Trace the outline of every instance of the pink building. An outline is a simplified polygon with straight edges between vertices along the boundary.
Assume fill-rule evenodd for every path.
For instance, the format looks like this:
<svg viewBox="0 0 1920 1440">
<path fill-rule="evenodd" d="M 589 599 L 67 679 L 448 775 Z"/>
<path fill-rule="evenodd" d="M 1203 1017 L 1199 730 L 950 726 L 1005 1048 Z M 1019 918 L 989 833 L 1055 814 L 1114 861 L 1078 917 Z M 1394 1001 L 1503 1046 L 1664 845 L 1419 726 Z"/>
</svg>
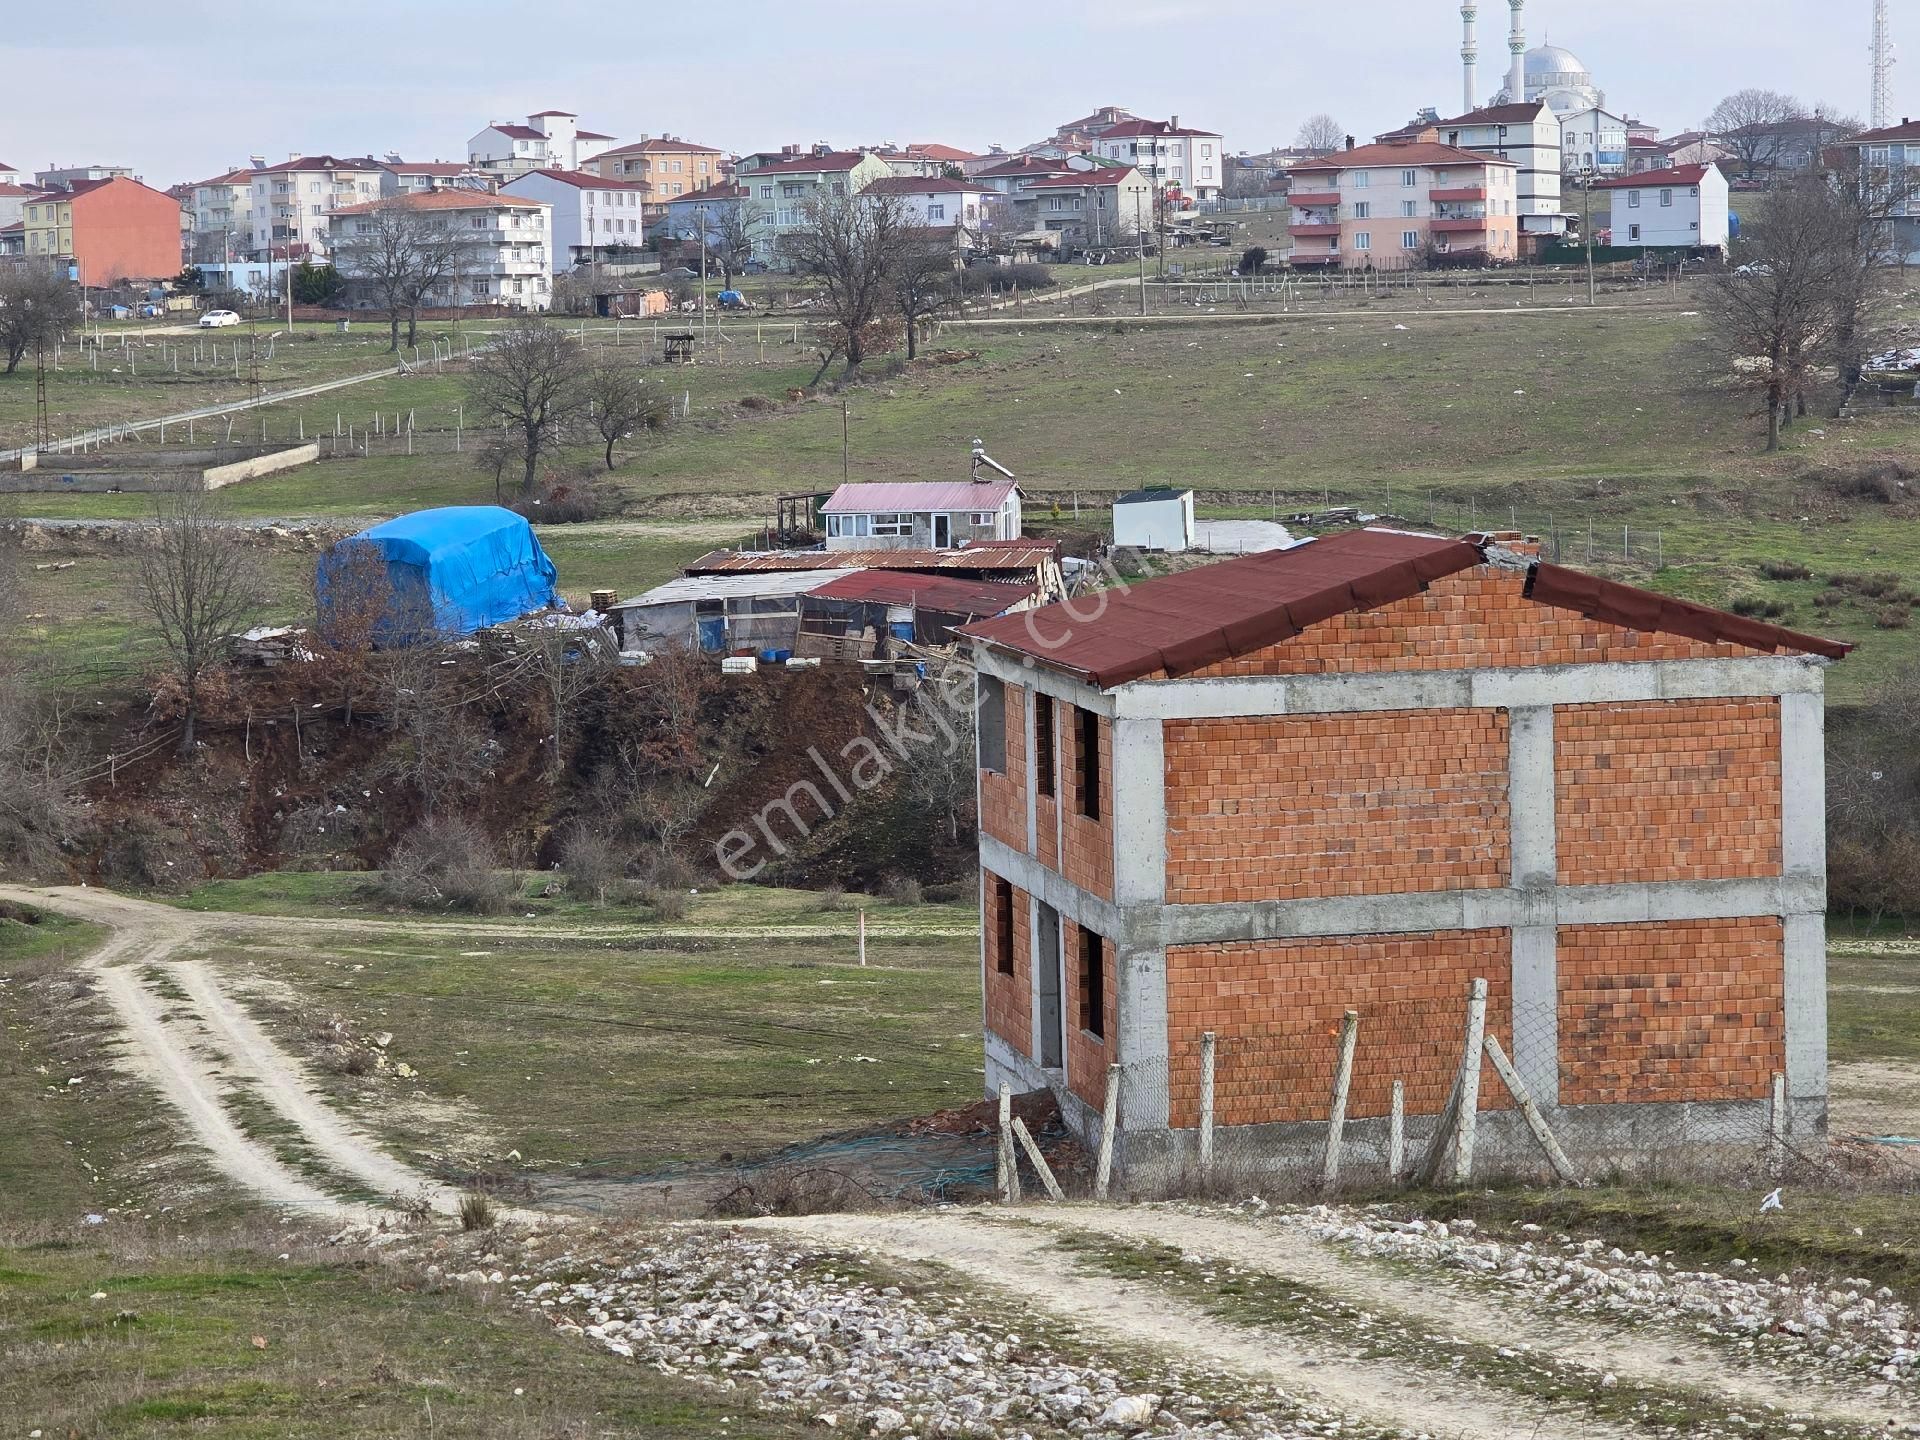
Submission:
<svg viewBox="0 0 1920 1440">
<path fill-rule="evenodd" d="M 1296 165 L 1291 171 L 1292 265 L 1297 268 L 1400 269 L 1441 261 L 1512 262 L 1518 254 L 1517 164 L 1441 143 L 1430 128 L 1370 145 L 1346 149 Z"/>
</svg>

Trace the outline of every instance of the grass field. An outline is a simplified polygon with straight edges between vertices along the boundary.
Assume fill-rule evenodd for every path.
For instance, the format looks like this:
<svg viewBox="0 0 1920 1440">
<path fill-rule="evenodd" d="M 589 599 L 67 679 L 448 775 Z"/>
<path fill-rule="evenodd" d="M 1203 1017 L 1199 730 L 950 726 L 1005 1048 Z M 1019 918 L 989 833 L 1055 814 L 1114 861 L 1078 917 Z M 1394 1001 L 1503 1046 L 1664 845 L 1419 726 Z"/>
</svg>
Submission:
<svg viewBox="0 0 1920 1440">
<path fill-rule="evenodd" d="M 685 920 L 656 922 L 645 908 L 596 908 L 533 897 L 545 882 L 534 877 L 509 940 L 490 932 L 462 939 L 460 922 L 423 934 L 398 915 L 323 945 L 278 946 L 263 938 L 212 953 L 218 964 L 261 981 L 265 1011 L 297 1047 L 334 1016 L 359 1033 L 392 1032 L 390 1056 L 420 1072 L 417 1082 L 336 1073 L 329 1082 L 348 1109 L 378 1117 L 383 1133 L 402 1150 L 494 1162 L 516 1149 L 531 1170 L 634 1173 L 766 1152 L 795 1141 L 972 1102 L 980 1095 L 977 947 L 972 906 L 899 906 L 868 898 L 868 966 L 857 964 L 853 905 L 827 913 L 811 893 L 736 887 L 693 897 Z M 286 876 L 213 883 L 184 898 L 188 909 L 334 915 L 364 910 L 363 876 Z M 590 939 L 564 932 L 592 926 Z"/>
</svg>

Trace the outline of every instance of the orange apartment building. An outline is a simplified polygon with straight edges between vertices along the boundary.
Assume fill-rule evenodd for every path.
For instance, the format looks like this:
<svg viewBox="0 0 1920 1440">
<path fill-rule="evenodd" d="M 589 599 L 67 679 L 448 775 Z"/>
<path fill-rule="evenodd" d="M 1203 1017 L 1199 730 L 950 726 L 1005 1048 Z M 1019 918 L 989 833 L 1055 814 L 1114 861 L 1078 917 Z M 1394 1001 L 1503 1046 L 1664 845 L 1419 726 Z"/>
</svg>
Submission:
<svg viewBox="0 0 1920 1440">
<path fill-rule="evenodd" d="M 605 152 L 594 163 L 599 176 L 640 186 L 644 220 L 650 223 L 665 216 L 666 206 L 674 200 L 724 182 L 728 176 L 725 152 L 670 136 L 643 139 Z"/>
<path fill-rule="evenodd" d="M 1850 647 L 1560 568 L 1520 541 L 1362 529 L 969 626 L 977 668 L 986 1088 L 1053 1091 L 1072 1130 L 1095 1143 L 1109 1064 L 1122 1066 L 1118 1156 L 1138 1176 L 1195 1154 L 1201 1036 L 1219 1036 L 1216 1122 L 1232 1136 L 1300 1145 L 1324 1135 L 1341 1013 L 1363 1016 L 1345 1140 L 1355 1158 L 1384 1158 L 1392 1081 L 1404 1081 L 1409 1145 L 1431 1136 L 1459 1063 L 1467 987 L 1488 980 L 1488 1024 L 1575 1161 L 1765 1133 L 1773 1076 L 1784 1073 L 1791 1132 L 1803 1141 L 1826 1128 L 1823 668 Z M 1518 1119 L 1489 1068 L 1478 1105 L 1483 1135 Z"/>
<path fill-rule="evenodd" d="M 121 279 L 150 280 L 174 277 L 182 268 L 182 207 L 176 199 L 126 176 L 74 183 L 71 189 L 46 192 L 30 197 L 23 206 L 23 252 L 26 256 L 74 266 L 79 284 L 103 287 Z"/>
<path fill-rule="evenodd" d="M 1416 267 L 1439 255 L 1504 264 L 1519 254 L 1519 166 L 1514 162 L 1443 144 L 1432 127 L 1357 148 L 1353 147 L 1293 166 L 1290 172 L 1290 264 L 1297 269 L 1396 269 Z"/>
</svg>

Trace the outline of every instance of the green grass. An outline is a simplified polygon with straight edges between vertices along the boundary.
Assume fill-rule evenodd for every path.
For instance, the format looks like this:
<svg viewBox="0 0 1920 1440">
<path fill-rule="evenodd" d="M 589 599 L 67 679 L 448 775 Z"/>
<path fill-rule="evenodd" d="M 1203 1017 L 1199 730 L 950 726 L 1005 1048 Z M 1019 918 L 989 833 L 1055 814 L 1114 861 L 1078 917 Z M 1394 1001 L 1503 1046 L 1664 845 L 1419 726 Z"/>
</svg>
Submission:
<svg viewBox="0 0 1920 1440">
<path fill-rule="evenodd" d="M 37 909 L 18 914 L 0 910 L 0 976 L 10 976 L 27 968 L 28 962 L 47 961 L 60 964 L 70 957 L 78 958 L 97 946 L 106 933 L 100 927 L 50 911 Z"/>
<path fill-rule="evenodd" d="M 1916 960 L 1912 954 L 1880 955 L 1851 953 L 1837 948 L 1829 953 L 1828 1030 L 1830 1059 L 1835 1062 L 1890 1059 L 1920 1063 L 1920 978 L 1915 975 Z"/>
<path fill-rule="evenodd" d="M 854 910 L 824 912 L 804 893 L 738 887 L 695 898 L 685 921 L 655 922 L 647 910 L 531 900 L 515 908 L 510 939 L 465 921 L 440 934 L 424 933 L 401 917 L 364 910 L 373 927 L 275 945 L 268 930 L 242 954 L 212 953 L 284 984 L 287 1000 L 262 1011 L 290 1044 L 310 1045 L 316 1024 L 339 1015 L 358 1033 L 393 1032 L 390 1059 L 413 1066 L 427 1098 L 457 1103 L 479 1142 L 448 1132 L 443 1114 L 405 1104 L 413 1092 L 388 1077 L 330 1076 L 335 1092 L 403 1149 L 498 1156 L 517 1149 L 531 1168 L 596 1167 L 631 1173 L 769 1150 L 794 1141 L 972 1102 L 980 1089 L 977 950 L 971 907 L 870 904 L 868 966 L 857 965 Z M 362 877 L 299 876 L 212 883 L 184 898 L 188 908 L 268 914 L 353 914 Z M 595 925 L 586 939 L 556 933 L 556 928 Z"/>
<path fill-rule="evenodd" d="M 742 1397 L 663 1376 L 554 1334 L 540 1320 L 462 1290 L 425 1288 L 405 1270 L 267 1234 L 222 1238 L 131 1237 L 121 1241 L 0 1243 L 0 1412 L 17 1435 L 189 1435 L 231 1440 L 331 1440 L 438 1435 L 510 1440 L 539 1435 L 616 1434 L 695 1440 L 728 1433 L 792 1440 L 807 1432 L 800 1421 L 756 1413 Z"/>
</svg>

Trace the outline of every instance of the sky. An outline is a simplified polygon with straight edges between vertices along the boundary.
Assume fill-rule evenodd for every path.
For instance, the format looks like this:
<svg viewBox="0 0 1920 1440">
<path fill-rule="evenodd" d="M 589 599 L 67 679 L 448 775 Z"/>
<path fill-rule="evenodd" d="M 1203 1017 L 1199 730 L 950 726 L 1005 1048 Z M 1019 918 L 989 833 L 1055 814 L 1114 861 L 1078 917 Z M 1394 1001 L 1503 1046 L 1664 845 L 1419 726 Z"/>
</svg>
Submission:
<svg viewBox="0 0 1920 1440">
<path fill-rule="evenodd" d="M 1404 123 L 1424 104 L 1455 114 L 1461 94 L 1458 0 L 1373 0 L 1365 6 L 1317 0 L 968 0 L 838 0 L 831 5 L 753 0 L 643 8 L 598 0 L 330 0 L 321 6 L 207 4 L 199 0 L 70 0 L 66 5 L 17 4 L 0 33 L 0 163 L 28 172 L 55 164 L 125 164 L 159 187 L 293 152 L 464 160 L 466 141 L 487 123 L 554 107 L 579 113 L 581 126 L 627 139 L 669 133 L 739 152 L 824 140 L 839 146 L 918 141 L 1015 149 L 1106 103 L 1222 132 L 1229 152 L 1289 144 L 1304 117 L 1323 110 L 1362 138 Z M 1674 132 L 1696 126 L 1724 93 L 1755 85 L 1866 117 L 1871 0 L 1527 0 L 1528 44 L 1547 38 L 1579 55 L 1607 93 L 1609 107 Z M 1481 91 L 1497 90 L 1506 57 L 1507 4 L 1480 0 Z M 1920 62 L 1894 70 L 1894 115 L 1920 111 Z"/>
</svg>

